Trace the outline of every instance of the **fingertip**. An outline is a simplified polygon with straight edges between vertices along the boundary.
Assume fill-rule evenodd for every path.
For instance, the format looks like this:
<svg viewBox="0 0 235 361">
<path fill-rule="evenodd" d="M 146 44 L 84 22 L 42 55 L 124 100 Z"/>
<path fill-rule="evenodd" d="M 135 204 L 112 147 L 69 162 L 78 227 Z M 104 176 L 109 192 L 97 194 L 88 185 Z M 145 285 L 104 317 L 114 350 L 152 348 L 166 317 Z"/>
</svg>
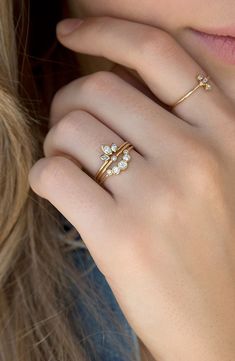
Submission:
<svg viewBox="0 0 235 361">
<path fill-rule="evenodd" d="M 68 18 L 70 19 L 65 19 L 59 22 L 56 27 L 56 33 L 58 38 L 61 37 L 67 36 L 74 32 L 79 26 L 83 23 L 84 19 L 78 18 Z"/>
</svg>

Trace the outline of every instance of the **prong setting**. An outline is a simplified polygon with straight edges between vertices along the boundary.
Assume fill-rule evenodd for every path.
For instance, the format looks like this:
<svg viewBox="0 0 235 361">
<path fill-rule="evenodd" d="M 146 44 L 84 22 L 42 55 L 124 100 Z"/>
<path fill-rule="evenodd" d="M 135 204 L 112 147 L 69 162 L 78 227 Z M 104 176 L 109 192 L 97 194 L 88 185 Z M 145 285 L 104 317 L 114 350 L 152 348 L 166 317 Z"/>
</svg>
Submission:
<svg viewBox="0 0 235 361">
<path fill-rule="evenodd" d="M 199 74 L 197 75 L 197 79 L 198 81 L 200 86 L 202 87 L 207 91 L 211 90 L 212 89 L 212 85 L 208 83 L 209 81 L 209 77 L 207 76 L 201 75 L 203 74 Z"/>
</svg>

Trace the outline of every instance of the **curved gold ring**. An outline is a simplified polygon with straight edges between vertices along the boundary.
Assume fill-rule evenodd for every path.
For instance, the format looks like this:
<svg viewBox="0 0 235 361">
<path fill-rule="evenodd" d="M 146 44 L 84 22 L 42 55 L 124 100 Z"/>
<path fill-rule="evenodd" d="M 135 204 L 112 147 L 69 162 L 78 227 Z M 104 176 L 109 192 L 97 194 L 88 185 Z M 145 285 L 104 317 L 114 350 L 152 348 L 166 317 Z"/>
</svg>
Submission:
<svg viewBox="0 0 235 361">
<path fill-rule="evenodd" d="M 123 171 L 127 169 L 131 158 L 130 153 L 129 155 L 130 150 L 134 148 L 129 142 L 124 142 L 119 148 L 116 144 L 112 143 L 112 145 L 101 145 L 101 148 L 104 153 L 100 156 L 101 160 L 105 161 L 104 162 L 97 172 L 95 176 L 95 179 L 97 183 L 102 184 L 107 177 L 120 174 L 122 170 Z M 121 155 L 122 159 L 118 159 Z M 116 163 L 113 167 L 112 163 Z"/>
<path fill-rule="evenodd" d="M 202 87 L 207 91 L 211 90 L 212 89 L 212 85 L 208 83 L 209 79 L 210 79 L 209 76 L 206 76 L 202 74 L 198 74 L 196 78 L 198 82 L 198 84 L 191 90 L 182 97 L 171 106 L 171 108 L 173 108 L 177 105 L 182 102 L 195 92 L 195 91 L 201 87 Z"/>
</svg>

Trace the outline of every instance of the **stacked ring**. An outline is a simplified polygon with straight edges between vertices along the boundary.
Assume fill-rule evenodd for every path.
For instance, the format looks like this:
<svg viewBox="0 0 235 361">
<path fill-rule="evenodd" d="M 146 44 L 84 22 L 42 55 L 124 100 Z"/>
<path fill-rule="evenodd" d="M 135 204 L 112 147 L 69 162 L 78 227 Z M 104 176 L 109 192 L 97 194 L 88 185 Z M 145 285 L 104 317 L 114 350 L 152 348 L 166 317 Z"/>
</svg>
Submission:
<svg viewBox="0 0 235 361">
<path fill-rule="evenodd" d="M 128 164 L 131 159 L 129 152 L 133 147 L 129 142 L 125 142 L 119 147 L 114 143 L 113 142 L 111 146 L 107 145 L 101 145 L 101 150 L 102 148 L 103 153 L 100 157 L 104 162 L 96 174 L 95 179 L 97 183 L 102 184 L 107 177 L 120 174 L 120 172 L 125 170 L 128 168 Z M 119 162 L 111 168 L 110 169 L 110 165 L 114 162 Z M 122 156 L 122 160 L 118 159 L 119 156 Z"/>
</svg>

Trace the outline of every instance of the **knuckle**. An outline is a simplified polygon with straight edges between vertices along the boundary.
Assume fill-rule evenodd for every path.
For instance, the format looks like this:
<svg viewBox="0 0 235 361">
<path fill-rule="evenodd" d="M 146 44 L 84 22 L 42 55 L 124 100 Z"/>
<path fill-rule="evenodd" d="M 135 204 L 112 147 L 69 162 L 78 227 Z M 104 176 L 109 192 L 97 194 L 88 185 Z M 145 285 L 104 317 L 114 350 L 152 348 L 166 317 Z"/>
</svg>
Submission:
<svg viewBox="0 0 235 361">
<path fill-rule="evenodd" d="M 56 157 L 46 158 L 43 159 L 44 163 L 43 167 L 41 167 L 40 173 L 38 179 L 38 183 L 42 193 L 45 195 L 52 190 L 56 183 L 63 181 L 63 180 L 66 175 L 66 170 L 67 164 L 69 160 L 63 157 L 59 156 L 54 156 Z"/>
<path fill-rule="evenodd" d="M 52 126 L 56 124 L 60 120 L 62 116 L 66 116 L 63 110 L 63 104 L 66 103 L 66 99 L 76 99 L 76 95 L 79 90 L 80 89 L 82 84 L 88 80 L 85 80 L 91 76 L 90 74 L 89 76 L 85 76 L 74 80 L 67 84 L 61 87 L 54 95 L 51 102 L 50 109 L 50 123 Z"/>
<path fill-rule="evenodd" d="M 113 91 L 115 90 L 117 81 L 121 79 L 114 73 L 110 71 L 101 70 L 96 72 L 82 77 L 74 80 L 70 83 L 60 88 L 54 95 L 51 103 L 50 110 L 50 123 L 53 125 L 57 123 L 59 119 L 59 115 L 62 113 L 63 115 L 63 109 L 62 105 L 64 101 L 64 98 L 70 98 L 71 96 L 76 97 L 78 93 L 80 97 L 84 99 L 100 94 L 105 94 L 110 93 L 111 89 Z"/>
<path fill-rule="evenodd" d="M 87 124 L 88 113 L 86 111 L 82 110 L 74 110 L 64 116 L 54 127 L 54 134 L 56 138 L 61 139 L 61 137 L 65 137 L 67 135 L 79 132 L 82 127 L 86 124 Z"/>
<path fill-rule="evenodd" d="M 142 43 L 141 52 L 146 55 L 147 59 L 156 59 L 156 56 L 162 55 L 164 58 L 173 56 L 175 53 L 176 47 L 174 39 L 166 32 L 161 30 L 149 29 L 151 30 L 147 30 L 143 36 Z"/>
<path fill-rule="evenodd" d="M 52 127 L 45 138 L 43 145 L 43 149 L 45 156 L 49 156 L 54 154 L 54 150 L 62 143 L 63 143 L 65 138 L 69 139 L 73 134 L 79 134 L 83 128 L 87 127 L 87 119 L 89 115 L 86 111 L 82 110 L 74 110 L 67 114 Z"/>
<path fill-rule="evenodd" d="M 114 81 L 118 79 L 117 75 L 111 72 L 102 70 L 85 77 L 82 83 L 80 90 L 86 94 L 91 95 L 99 93 L 103 93 L 109 91 L 111 88 Z"/>
</svg>

